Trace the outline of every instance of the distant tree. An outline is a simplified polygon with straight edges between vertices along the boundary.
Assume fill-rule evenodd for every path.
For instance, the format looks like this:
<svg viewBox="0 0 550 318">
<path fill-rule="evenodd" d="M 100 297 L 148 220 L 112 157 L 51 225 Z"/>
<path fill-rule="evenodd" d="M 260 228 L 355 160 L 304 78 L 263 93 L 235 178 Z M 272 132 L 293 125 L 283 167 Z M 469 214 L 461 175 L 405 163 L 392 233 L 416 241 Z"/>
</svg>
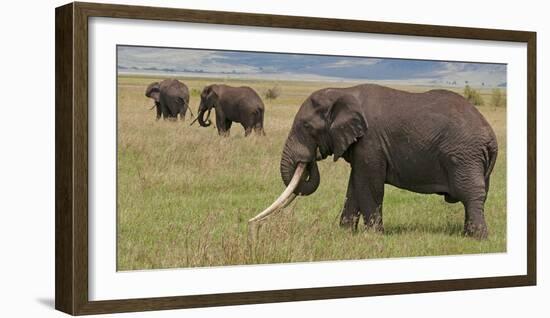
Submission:
<svg viewBox="0 0 550 318">
<path fill-rule="evenodd" d="M 269 88 L 267 89 L 264 95 L 266 99 L 275 99 L 280 96 L 281 92 L 281 88 L 277 85 L 273 86 L 275 87 Z"/>
<path fill-rule="evenodd" d="M 467 99 L 471 96 L 471 92 L 472 90 L 469 85 L 466 85 L 463 92 L 463 96 Z"/>
<path fill-rule="evenodd" d="M 482 97 L 477 90 L 476 90 L 472 88 L 468 85 L 466 85 L 464 89 L 463 95 L 468 101 L 474 105 L 479 106 L 484 105 L 484 101 Z"/>
<path fill-rule="evenodd" d="M 491 103 L 493 106 L 498 107 L 506 107 L 507 100 L 506 95 L 501 89 L 496 88 L 492 90 Z"/>
<path fill-rule="evenodd" d="M 193 88 L 192 87 L 190 94 L 192 96 L 199 96 L 201 95 L 201 91 L 199 89 Z"/>
</svg>

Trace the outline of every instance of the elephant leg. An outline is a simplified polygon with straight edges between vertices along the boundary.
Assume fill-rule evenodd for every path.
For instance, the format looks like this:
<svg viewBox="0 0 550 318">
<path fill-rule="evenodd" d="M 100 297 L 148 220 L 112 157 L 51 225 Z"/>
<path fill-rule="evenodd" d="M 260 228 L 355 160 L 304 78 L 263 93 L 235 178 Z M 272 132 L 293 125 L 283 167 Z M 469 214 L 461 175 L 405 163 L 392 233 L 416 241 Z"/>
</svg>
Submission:
<svg viewBox="0 0 550 318">
<path fill-rule="evenodd" d="M 230 128 L 232 123 L 230 120 L 228 124 L 227 121 L 218 126 L 218 134 L 223 137 L 229 137 L 230 135 Z"/>
<path fill-rule="evenodd" d="M 482 167 L 471 167 L 464 169 L 458 169 L 454 174 L 455 183 L 453 187 L 456 193 L 455 196 L 463 203 L 465 210 L 464 235 L 473 237 L 479 239 L 483 239 L 487 238 L 488 234 L 487 226 L 485 221 L 484 212 L 484 206 L 487 195 L 485 180 Z"/>
<path fill-rule="evenodd" d="M 479 239 L 486 239 L 488 235 L 487 227 L 484 216 L 484 208 L 485 196 L 484 196 L 469 200 L 464 202 L 465 214 L 464 235 L 473 237 Z"/>
<path fill-rule="evenodd" d="M 255 134 L 259 135 L 260 136 L 264 136 L 266 135 L 265 132 L 262 127 L 255 127 L 254 130 Z"/>
<path fill-rule="evenodd" d="M 371 162 L 364 162 L 356 167 L 352 167 L 352 171 L 351 175 L 353 186 L 354 197 L 359 205 L 360 212 L 363 217 L 366 230 L 373 230 L 379 232 L 383 232 L 382 206 L 384 194 L 384 186 L 386 166 L 383 160 L 371 160 Z"/>
<path fill-rule="evenodd" d="M 263 128 L 259 127 L 261 128 L 254 128 L 254 131 L 257 135 L 262 136 L 266 136 L 266 134 Z"/>
<path fill-rule="evenodd" d="M 255 124 L 253 129 L 256 134 L 261 136 L 265 136 L 265 131 L 264 131 L 262 123 L 260 122 Z"/>
<path fill-rule="evenodd" d="M 161 108 L 158 104 L 156 107 L 156 120 L 158 121 L 161 117 L 162 114 L 161 109 Z"/>
<path fill-rule="evenodd" d="M 228 137 L 230 136 L 230 130 L 233 122 L 230 120 L 226 119 L 224 125 L 225 129 L 224 134 L 223 136 Z"/>
<path fill-rule="evenodd" d="M 350 228 L 354 231 L 356 231 L 360 215 L 360 211 L 359 206 L 354 194 L 352 178 L 349 178 L 347 191 L 344 206 L 341 212 L 340 221 L 340 226 L 346 228 Z"/>
<path fill-rule="evenodd" d="M 245 131 L 245 137 L 247 137 L 251 134 L 252 130 L 254 127 L 254 123 L 252 119 L 250 118 L 248 118 L 240 122 L 243 128 Z"/>
<path fill-rule="evenodd" d="M 162 115 L 163 120 L 169 119 L 169 116 L 170 114 L 166 104 L 163 102 L 161 102 L 160 105 L 160 111 Z"/>
<path fill-rule="evenodd" d="M 216 125 L 218 132 L 219 136 L 225 137 L 229 136 L 229 133 L 227 125 L 227 120 L 218 113 L 218 111 L 216 111 Z M 229 129 L 231 125 L 232 124 L 229 124 Z"/>
<path fill-rule="evenodd" d="M 264 113 L 262 109 L 258 114 L 255 123 L 253 124 L 254 128 L 254 132 L 259 135 L 261 136 L 265 136 L 265 132 L 263 128 L 263 121 Z"/>
<path fill-rule="evenodd" d="M 249 127 L 244 126 L 245 132 L 245 137 L 249 136 L 251 134 L 252 130 L 252 129 L 253 128 Z"/>
</svg>

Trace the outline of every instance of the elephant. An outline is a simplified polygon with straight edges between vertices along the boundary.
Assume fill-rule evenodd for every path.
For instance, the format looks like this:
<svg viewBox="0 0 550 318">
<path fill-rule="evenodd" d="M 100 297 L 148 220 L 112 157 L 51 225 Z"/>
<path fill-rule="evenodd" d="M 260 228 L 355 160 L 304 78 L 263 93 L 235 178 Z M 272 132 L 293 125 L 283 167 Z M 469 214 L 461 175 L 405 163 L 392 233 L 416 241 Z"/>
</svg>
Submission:
<svg viewBox="0 0 550 318">
<path fill-rule="evenodd" d="M 146 89 L 145 95 L 155 101 L 156 113 L 156 119 L 159 120 L 162 114 L 163 119 L 169 119 L 176 120 L 179 113 L 181 120 L 184 120 L 189 104 L 189 91 L 187 86 L 176 79 L 166 79 L 161 82 L 152 82 Z"/>
<path fill-rule="evenodd" d="M 246 86 L 238 87 L 233 87 L 221 84 L 214 84 L 205 87 L 202 92 L 197 118 L 201 127 L 207 127 L 211 124 L 209 117 L 212 108 L 215 108 L 216 124 L 219 136 L 229 137 L 231 126 L 233 122 L 240 123 L 243 127 L 245 131 L 245 137 L 250 135 L 253 129 L 257 135 L 265 136 L 265 132 L 263 127 L 265 110 L 263 102 L 258 94 L 251 88 Z M 205 112 L 207 112 L 206 120 L 204 117 Z"/>
<path fill-rule="evenodd" d="M 420 93 L 412 93 L 373 84 L 364 84 L 345 88 L 325 88 L 312 93 L 302 104 L 296 115 L 282 152 L 280 171 L 283 182 L 288 186 L 278 202 L 288 201 L 289 195 L 309 195 L 315 192 L 321 182 L 317 162 L 332 154 L 335 161 L 342 157 L 351 167 L 345 200 L 340 217 L 340 226 L 356 229 L 360 216 L 367 230 L 383 232 L 382 209 L 385 183 L 417 193 L 443 195 L 446 202 L 451 203 L 462 202 L 465 212 L 464 235 L 480 239 L 487 238 L 488 232 L 484 214 L 484 206 L 489 190 L 490 176 L 497 158 L 498 146 L 494 131 L 478 110 L 460 95 L 451 91 L 438 89 Z M 256 218 L 263 218 L 271 210 Z"/>
</svg>

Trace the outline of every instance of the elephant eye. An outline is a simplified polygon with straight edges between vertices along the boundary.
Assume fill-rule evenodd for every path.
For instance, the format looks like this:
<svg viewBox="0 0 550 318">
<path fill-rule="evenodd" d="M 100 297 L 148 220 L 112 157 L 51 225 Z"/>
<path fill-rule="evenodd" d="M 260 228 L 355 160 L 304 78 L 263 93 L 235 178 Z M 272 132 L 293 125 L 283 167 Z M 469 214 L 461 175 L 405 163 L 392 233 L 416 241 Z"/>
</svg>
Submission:
<svg viewBox="0 0 550 318">
<path fill-rule="evenodd" d="M 304 122 L 303 124 L 304 128 L 309 129 L 307 130 L 311 129 L 311 125 L 307 122 Z"/>
</svg>

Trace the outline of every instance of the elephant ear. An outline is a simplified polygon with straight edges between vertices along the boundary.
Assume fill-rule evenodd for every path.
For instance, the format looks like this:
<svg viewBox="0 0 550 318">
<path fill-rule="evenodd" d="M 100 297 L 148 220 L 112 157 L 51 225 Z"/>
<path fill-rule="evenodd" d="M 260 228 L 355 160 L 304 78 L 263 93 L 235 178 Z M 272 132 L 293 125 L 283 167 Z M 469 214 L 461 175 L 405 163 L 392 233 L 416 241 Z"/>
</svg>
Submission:
<svg viewBox="0 0 550 318">
<path fill-rule="evenodd" d="M 338 98 L 329 109 L 329 135 L 331 139 L 332 149 L 334 156 L 334 161 L 338 160 L 348 148 L 352 144 L 365 134 L 368 128 L 368 124 L 357 98 L 350 94 L 346 94 Z"/>
<path fill-rule="evenodd" d="M 209 103 L 211 105 L 207 108 L 212 109 L 210 108 L 215 107 L 216 102 L 217 103 L 219 96 L 219 87 L 216 85 L 213 85 L 209 86 L 206 93 L 207 93 L 206 99 Z"/>
<path fill-rule="evenodd" d="M 145 93 L 146 97 L 153 98 L 157 103 L 159 102 L 160 88 L 160 84 L 157 82 L 153 82 L 146 88 L 146 92 Z"/>
<path fill-rule="evenodd" d="M 212 85 L 210 88 L 210 90 L 209 95 L 216 99 L 219 98 L 219 93 L 220 88 L 216 85 Z"/>
</svg>

